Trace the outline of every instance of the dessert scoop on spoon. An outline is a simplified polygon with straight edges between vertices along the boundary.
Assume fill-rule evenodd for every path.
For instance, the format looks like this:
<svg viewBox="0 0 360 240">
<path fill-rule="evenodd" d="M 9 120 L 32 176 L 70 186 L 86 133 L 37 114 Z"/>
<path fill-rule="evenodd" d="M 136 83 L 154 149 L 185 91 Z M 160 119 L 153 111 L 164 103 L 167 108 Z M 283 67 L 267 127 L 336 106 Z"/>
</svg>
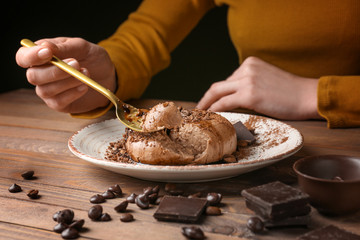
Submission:
<svg viewBox="0 0 360 240">
<path fill-rule="evenodd" d="M 76 69 L 64 62 L 55 56 L 53 56 L 49 63 L 51 63 L 79 80 L 89 86 L 103 95 L 111 101 L 114 105 L 116 109 L 115 111 L 117 117 L 120 121 L 122 123 L 129 128 L 136 131 L 143 131 L 142 126 L 142 117 L 143 111 L 121 101 L 115 94 L 87 76 L 80 72 Z M 21 45 L 25 47 L 32 47 L 37 45 L 28 39 L 21 39 Z"/>
</svg>

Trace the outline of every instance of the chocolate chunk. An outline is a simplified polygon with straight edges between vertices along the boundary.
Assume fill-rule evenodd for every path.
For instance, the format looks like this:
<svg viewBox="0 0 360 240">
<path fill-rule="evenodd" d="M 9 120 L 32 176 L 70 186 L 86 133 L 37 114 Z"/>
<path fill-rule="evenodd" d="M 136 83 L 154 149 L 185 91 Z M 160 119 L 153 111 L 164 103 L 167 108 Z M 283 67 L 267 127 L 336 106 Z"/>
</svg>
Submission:
<svg viewBox="0 0 360 240">
<path fill-rule="evenodd" d="M 106 191 L 103 193 L 102 192 L 102 196 L 106 199 L 111 199 L 116 198 L 116 196 L 112 191 L 108 190 Z"/>
<path fill-rule="evenodd" d="M 186 238 L 196 240 L 201 240 L 205 239 L 205 236 L 203 232 L 199 227 L 192 226 L 190 227 L 183 227 L 182 229 L 182 233 Z"/>
<path fill-rule="evenodd" d="M 248 208 L 252 210 L 263 218 L 266 219 L 280 220 L 285 218 L 294 216 L 299 215 L 304 215 L 309 213 L 310 209 L 308 205 L 309 200 L 309 196 L 299 190 L 288 185 L 282 183 L 277 181 L 270 183 L 248 189 L 243 190 L 241 194 L 245 197 L 246 203 Z"/>
<path fill-rule="evenodd" d="M 198 198 L 177 197 L 171 196 L 164 196 L 158 207 L 157 211 L 154 213 L 154 217 L 158 220 L 165 221 L 190 222 L 194 222 L 198 221 L 207 204 L 207 200 Z"/>
<path fill-rule="evenodd" d="M 130 203 L 135 203 L 135 200 L 137 196 L 138 195 L 134 193 L 130 193 L 132 194 L 130 195 L 125 199 Z"/>
<path fill-rule="evenodd" d="M 288 227 L 305 227 L 309 225 L 311 220 L 311 219 L 310 215 L 304 215 L 302 216 L 296 216 L 287 218 L 280 220 L 274 221 L 263 219 L 262 220 L 264 223 L 266 228 Z"/>
<path fill-rule="evenodd" d="M 129 213 L 123 213 L 125 214 L 121 214 L 120 217 L 120 221 L 125 222 L 130 222 L 134 220 L 133 215 Z"/>
<path fill-rule="evenodd" d="M 149 208 L 150 205 L 150 201 L 148 195 L 144 194 L 140 194 L 135 198 L 135 202 L 138 207 L 142 209 L 146 209 Z"/>
<path fill-rule="evenodd" d="M 255 137 L 254 136 L 246 127 L 241 121 L 239 121 L 233 125 L 235 129 L 237 138 L 238 142 L 239 141 L 243 140 L 249 142 L 249 144 L 253 143 L 255 141 Z"/>
<path fill-rule="evenodd" d="M 79 237 L 79 233 L 78 230 L 77 230 L 74 228 L 69 228 L 65 229 L 64 231 L 62 231 L 61 235 L 63 239 L 74 239 Z"/>
<path fill-rule="evenodd" d="M 32 190 L 30 190 L 27 194 L 28 197 L 32 199 L 38 199 L 39 197 L 38 192 L 39 194 L 39 191 L 34 189 Z"/>
<path fill-rule="evenodd" d="M 207 197 L 206 198 L 208 202 L 209 205 L 213 206 L 217 205 L 221 202 L 222 198 L 222 195 L 219 193 L 208 193 Z"/>
<path fill-rule="evenodd" d="M 75 221 L 73 223 L 69 225 L 70 228 L 74 228 L 78 230 L 79 231 L 81 231 L 85 222 L 85 220 L 83 219 Z"/>
<path fill-rule="evenodd" d="M 300 236 L 301 237 L 295 238 L 298 240 L 320 240 L 324 239 L 329 240 L 360 240 L 360 236 L 344 230 L 332 225 L 328 225 L 328 226 L 323 227 L 309 232 Z"/>
<path fill-rule="evenodd" d="M 95 220 L 94 221 L 99 219 L 102 215 L 103 209 L 101 205 L 95 205 L 91 207 L 88 212 L 88 216 L 91 220 Z"/>
<path fill-rule="evenodd" d="M 65 223 L 70 224 L 72 221 L 74 217 L 74 213 L 73 210 L 69 209 L 65 209 L 61 211 L 57 213 L 57 214 L 56 218 L 58 223 Z M 54 215 L 53 218 L 54 220 Z"/>
<path fill-rule="evenodd" d="M 110 221 L 111 220 L 111 216 L 107 213 L 103 213 L 99 219 L 101 221 Z"/>
<path fill-rule="evenodd" d="M 252 217 L 248 219 L 247 224 L 247 228 L 253 232 L 255 233 L 262 232 L 264 229 L 264 222 L 258 217 Z"/>
<path fill-rule="evenodd" d="M 99 194 L 97 194 L 93 195 L 90 199 L 90 202 L 93 203 L 104 203 L 106 200 L 103 196 Z"/>
<path fill-rule="evenodd" d="M 63 222 L 56 224 L 53 229 L 54 232 L 59 233 L 60 233 L 69 227 L 69 225 L 65 223 L 61 223 Z"/>
<path fill-rule="evenodd" d="M 114 185 L 109 187 L 108 190 L 114 193 L 118 196 L 121 197 L 122 195 L 122 191 L 121 187 L 117 184 Z"/>
<path fill-rule="evenodd" d="M 121 202 L 121 203 L 114 207 L 114 210 L 117 212 L 125 212 L 128 205 L 128 201 L 124 200 L 126 201 Z"/>
</svg>

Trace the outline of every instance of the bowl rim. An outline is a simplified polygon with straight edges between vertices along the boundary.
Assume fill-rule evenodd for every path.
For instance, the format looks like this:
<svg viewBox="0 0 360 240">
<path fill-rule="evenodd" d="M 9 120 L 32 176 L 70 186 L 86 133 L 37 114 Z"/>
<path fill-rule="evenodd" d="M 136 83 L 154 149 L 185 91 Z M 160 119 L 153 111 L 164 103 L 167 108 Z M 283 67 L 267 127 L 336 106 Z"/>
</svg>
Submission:
<svg viewBox="0 0 360 240">
<path fill-rule="evenodd" d="M 301 158 L 296 161 L 295 162 L 292 167 L 296 174 L 301 176 L 305 178 L 317 181 L 331 183 L 339 184 L 354 183 L 360 183 L 360 177 L 359 175 L 359 179 L 351 180 L 347 180 L 339 181 L 330 179 L 326 179 L 312 176 L 306 174 L 302 172 L 297 169 L 300 164 L 306 161 L 309 161 L 309 159 L 318 159 L 329 158 L 329 157 L 333 158 L 335 157 L 339 159 L 343 159 L 354 158 L 360 161 L 360 157 L 345 155 L 333 155 L 329 154 L 327 155 L 317 155 L 309 156 Z"/>
</svg>

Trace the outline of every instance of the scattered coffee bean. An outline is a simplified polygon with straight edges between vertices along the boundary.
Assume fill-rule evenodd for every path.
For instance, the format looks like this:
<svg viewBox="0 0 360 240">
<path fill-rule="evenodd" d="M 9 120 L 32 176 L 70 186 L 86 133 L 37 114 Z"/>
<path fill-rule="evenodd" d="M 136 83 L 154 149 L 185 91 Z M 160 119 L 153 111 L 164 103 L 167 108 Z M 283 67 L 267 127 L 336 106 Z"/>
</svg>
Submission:
<svg viewBox="0 0 360 240">
<path fill-rule="evenodd" d="M 39 197 L 38 192 L 39 194 L 39 191 L 34 189 L 32 190 L 30 190 L 27 194 L 28 197 L 32 199 L 38 199 Z"/>
<path fill-rule="evenodd" d="M 100 205 L 95 205 L 91 207 L 88 212 L 88 217 L 92 220 L 97 220 L 101 217 L 103 210 L 102 206 Z"/>
<path fill-rule="evenodd" d="M 207 198 L 206 198 L 208 202 L 209 205 L 213 206 L 217 205 L 221 202 L 222 198 L 222 195 L 219 193 L 208 193 Z"/>
<path fill-rule="evenodd" d="M 126 200 L 130 203 L 135 203 L 135 199 L 137 196 L 137 194 L 133 193 L 127 197 Z"/>
<path fill-rule="evenodd" d="M 143 188 L 143 193 L 147 195 L 149 195 L 153 193 L 153 188 L 152 187 L 148 187 L 144 189 Z"/>
<path fill-rule="evenodd" d="M 97 194 L 93 195 L 90 199 L 91 204 L 92 203 L 97 203 L 95 204 L 100 203 L 104 203 L 106 200 L 103 196 L 99 194 Z"/>
<path fill-rule="evenodd" d="M 14 184 L 11 185 L 8 189 L 9 192 L 14 193 L 21 192 L 22 190 L 22 188 L 18 185 L 14 183 Z"/>
<path fill-rule="evenodd" d="M 182 234 L 189 239 L 201 240 L 205 239 L 205 237 L 204 232 L 198 227 L 193 226 L 189 227 L 183 227 L 182 230 Z"/>
<path fill-rule="evenodd" d="M 69 209 L 64 209 L 64 210 L 57 212 L 57 217 L 56 218 L 58 223 L 64 223 L 71 224 L 73 220 L 74 216 L 74 214 L 73 210 Z M 55 215 L 56 213 L 54 214 Z M 54 218 L 54 215 L 53 217 Z"/>
<path fill-rule="evenodd" d="M 61 211 L 59 211 L 55 213 L 52 218 L 53 218 L 53 220 L 57 222 L 58 216 L 59 215 Z"/>
<path fill-rule="evenodd" d="M 237 161 L 237 160 L 235 156 L 230 154 L 225 154 L 223 157 L 223 161 L 227 162 L 228 163 L 236 163 Z"/>
<path fill-rule="evenodd" d="M 114 185 L 109 187 L 108 190 L 112 191 L 113 193 L 120 197 L 121 195 L 122 197 L 122 191 L 121 187 L 117 184 Z"/>
<path fill-rule="evenodd" d="M 116 198 L 116 196 L 112 191 L 108 190 L 106 191 L 101 195 L 106 199 L 111 199 Z"/>
<path fill-rule="evenodd" d="M 149 208 L 149 204 L 150 204 L 148 195 L 144 194 L 141 194 L 137 196 L 135 200 L 136 205 L 142 209 L 146 209 Z"/>
<path fill-rule="evenodd" d="M 85 222 L 85 220 L 83 219 L 79 220 L 78 220 L 69 225 L 70 228 L 75 228 L 76 230 L 81 231 Z"/>
<path fill-rule="evenodd" d="M 258 217 L 252 217 L 248 219 L 247 224 L 247 228 L 253 232 L 256 233 L 260 232 L 264 230 L 264 224 L 262 220 Z"/>
<path fill-rule="evenodd" d="M 188 198 L 200 198 L 202 194 L 200 193 L 202 192 L 197 192 L 197 193 L 189 195 Z"/>
<path fill-rule="evenodd" d="M 208 206 L 206 209 L 206 214 L 209 215 L 221 215 L 221 209 L 219 207 L 213 206 Z"/>
<path fill-rule="evenodd" d="M 67 239 L 74 239 L 79 237 L 79 233 L 78 230 L 77 230 L 74 228 L 65 228 L 67 229 L 63 230 L 61 234 L 62 238 Z"/>
<path fill-rule="evenodd" d="M 21 175 L 24 179 L 29 180 L 33 179 L 34 171 L 30 170 L 32 171 L 27 171 L 21 174 Z"/>
<path fill-rule="evenodd" d="M 150 205 L 151 204 L 154 204 L 157 199 L 158 195 L 157 193 L 153 193 L 148 196 L 149 200 Z"/>
<path fill-rule="evenodd" d="M 128 201 L 124 200 L 126 201 L 124 201 L 119 204 L 114 208 L 116 212 L 125 212 L 128 205 Z"/>
<path fill-rule="evenodd" d="M 160 189 L 160 186 L 159 185 L 155 185 L 157 186 L 153 187 L 152 192 L 155 193 L 159 193 Z"/>
<path fill-rule="evenodd" d="M 124 213 L 120 215 L 120 221 L 125 222 L 129 222 L 134 220 L 133 215 L 129 213 Z"/>
<path fill-rule="evenodd" d="M 111 220 L 111 216 L 107 213 L 103 213 L 100 218 L 99 220 L 102 221 L 110 221 Z"/>
<path fill-rule="evenodd" d="M 65 223 L 59 223 L 55 225 L 53 229 L 54 232 L 59 233 L 60 233 L 69 227 L 69 225 Z"/>
</svg>

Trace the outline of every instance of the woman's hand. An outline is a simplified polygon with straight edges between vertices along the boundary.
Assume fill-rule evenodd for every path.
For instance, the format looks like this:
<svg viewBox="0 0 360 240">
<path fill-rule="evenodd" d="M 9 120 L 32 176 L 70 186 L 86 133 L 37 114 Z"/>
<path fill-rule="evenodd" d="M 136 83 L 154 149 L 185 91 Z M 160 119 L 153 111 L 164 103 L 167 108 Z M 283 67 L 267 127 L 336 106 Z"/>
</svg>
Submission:
<svg viewBox="0 0 360 240">
<path fill-rule="evenodd" d="M 199 102 L 197 108 L 202 109 L 209 109 L 213 111 L 226 111 L 238 108 L 246 108 L 273 117 L 286 120 L 295 120 L 316 119 L 321 118 L 317 111 L 317 87 L 318 79 L 303 78 L 284 71 L 255 57 L 249 57 L 243 63 L 233 74 L 224 81 L 214 83 Z"/>
<path fill-rule="evenodd" d="M 79 113 L 89 111 L 99 107 L 106 106 L 109 102 L 106 98 L 81 82 L 55 66 L 51 65 L 49 62 L 53 55 L 58 57 L 110 90 L 114 91 L 116 86 L 115 69 L 107 53 L 102 47 L 79 38 L 62 38 L 45 39 L 35 42 L 38 46 L 29 48 L 21 47 L 16 54 L 16 60 L 18 65 L 27 69 L 27 78 L 30 83 L 36 86 L 36 93 L 49 107 L 58 111 L 72 113 Z"/>
</svg>

